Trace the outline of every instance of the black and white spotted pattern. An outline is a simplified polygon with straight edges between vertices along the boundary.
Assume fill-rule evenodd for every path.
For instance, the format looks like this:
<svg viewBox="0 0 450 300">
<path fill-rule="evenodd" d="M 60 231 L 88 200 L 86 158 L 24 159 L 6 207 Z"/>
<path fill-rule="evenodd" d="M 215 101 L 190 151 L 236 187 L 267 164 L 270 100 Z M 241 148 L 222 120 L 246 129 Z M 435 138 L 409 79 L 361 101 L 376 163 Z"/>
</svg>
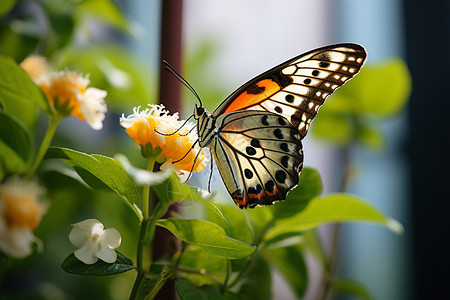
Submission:
<svg viewBox="0 0 450 300">
<path fill-rule="evenodd" d="M 268 205 L 285 198 L 288 191 L 297 186 L 300 172 L 303 166 L 303 152 L 299 134 L 297 129 L 283 117 L 272 113 L 252 111 L 238 111 L 225 114 L 218 117 L 215 124 L 218 132 L 208 146 L 213 154 L 216 161 L 222 162 L 218 166 L 221 175 L 228 190 L 234 199 L 245 199 L 245 207 L 253 207 L 260 204 Z"/>
<path fill-rule="evenodd" d="M 317 114 L 320 107 L 328 96 L 358 73 L 365 62 L 367 54 L 363 46 L 355 44 L 337 44 L 316 49 L 296 57 L 269 70 L 244 84 L 223 101 L 212 114 L 206 112 L 203 107 L 196 107 L 194 116 L 197 121 L 200 147 L 207 147 L 211 150 L 221 175 L 229 192 L 236 204 L 243 208 L 259 205 L 269 205 L 277 201 L 285 199 L 288 192 L 298 184 L 299 174 L 303 166 L 303 153 L 301 141 L 307 134 L 312 120 Z"/>
<path fill-rule="evenodd" d="M 246 109 L 250 110 L 256 110 L 272 112 L 283 116 L 298 129 L 302 140 L 308 132 L 312 120 L 327 97 L 358 73 L 365 62 L 367 53 L 362 46 L 355 44 L 338 44 L 317 49 L 292 59 L 268 71 L 245 84 L 228 97 L 215 111 L 213 115 L 220 115 L 234 99 L 264 79 L 270 79 L 277 83 L 281 89 L 266 99 Z"/>
</svg>

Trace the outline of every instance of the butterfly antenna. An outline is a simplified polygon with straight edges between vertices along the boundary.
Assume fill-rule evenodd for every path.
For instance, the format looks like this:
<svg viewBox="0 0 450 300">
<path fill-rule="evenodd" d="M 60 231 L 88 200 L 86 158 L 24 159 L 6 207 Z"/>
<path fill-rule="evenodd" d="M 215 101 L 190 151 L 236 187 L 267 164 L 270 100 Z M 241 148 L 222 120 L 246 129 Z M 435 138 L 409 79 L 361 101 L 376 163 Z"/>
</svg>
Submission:
<svg viewBox="0 0 450 300">
<path fill-rule="evenodd" d="M 198 100 L 200 104 L 200 106 L 203 106 L 202 102 L 199 96 L 192 86 L 176 71 L 173 68 L 166 60 L 163 60 L 163 64 L 165 65 L 165 69 L 171 73 L 173 75 L 184 85 L 189 89 Z"/>
</svg>

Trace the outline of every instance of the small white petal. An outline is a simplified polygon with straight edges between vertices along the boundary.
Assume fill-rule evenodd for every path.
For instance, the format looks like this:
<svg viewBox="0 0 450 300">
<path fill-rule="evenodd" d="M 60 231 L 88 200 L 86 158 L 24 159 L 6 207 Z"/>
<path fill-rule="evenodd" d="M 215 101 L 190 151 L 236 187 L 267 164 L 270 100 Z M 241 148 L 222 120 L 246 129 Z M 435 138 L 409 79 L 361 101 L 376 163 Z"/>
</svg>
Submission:
<svg viewBox="0 0 450 300">
<path fill-rule="evenodd" d="M 84 96 L 89 98 L 99 100 L 104 98 L 107 96 L 107 92 L 98 88 L 90 87 L 85 90 Z"/>
<path fill-rule="evenodd" d="M 100 247 L 99 243 L 95 243 L 89 240 L 87 240 L 85 244 L 79 249 L 74 252 L 75 257 L 79 260 L 86 264 L 93 264 L 97 262 L 98 260 L 97 256 L 94 254 L 98 251 L 99 251 Z"/>
<path fill-rule="evenodd" d="M 85 92 L 82 99 L 80 101 L 80 106 L 82 114 L 89 126 L 95 130 L 100 130 L 103 126 L 102 120 L 104 120 L 107 109 L 106 105 L 103 99 L 107 95 L 106 91 L 101 90 L 96 88 L 88 88 Z"/>
<path fill-rule="evenodd" d="M 7 239 L 2 241 L 1 243 L 6 242 L 6 247 L 5 251 L 13 257 L 18 258 L 23 258 L 31 255 L 32 251 L 32 244 L 37 238 L 33 234 L 31 230 L 27 228 L 10 228 Z M 0 247 L 3 248 L 5 247 Z"/>
<path fill-rule="evenodd" d="M 121 236 L 119 232 L 114 228 L 109 228 L 104 231 L 104 235 L 101 241 L 101 245 L 107 245 L 110 249 L 114 249 L 120 246 L 121 242 Z"/>
<path fill-rule="evenodd" d="M 96 219 L 87 219 L 85 220 L 72 225 L 72 226 L 76 227 L 75 226 L 82 228 L 81 229 L 90 231 L 94 226 L 99 226 L 103 229 L 104 227 L 102 223 Z"/>
<path fill-rule="evenodd" d="M 107 247 L 102 246 L 99 251 L 96 252 L 95 255 L 97 257 L 103 261 L 107 263 L 114 263 L 117 259 L 117 255 L 116 251 L 111 249 Z"/>
<path fill-rule="evenodd" d="M 184 170 L 181 170 L 178 164 L 172 164 L 172 160 L 168 160 L 165 162 L 160 166 L 160 170 L 163 171 L 171 171 L 175 172 L 178 177 L 180 181 L 180 183 L 185 183 L 189 175 L 189 172 Z"/>
<path fill-rule="evenodd" d="M 104 227 L 102 223 L 95 219 L 88 219 L 81 222 L 74 224 L 72 229 L 69 235 L 69 239 L 73 245 L 79 248 L 83 246 L 85 242 L 92 234 L 93 228 L 98 228 L 102 231 Z"/>
</svg>

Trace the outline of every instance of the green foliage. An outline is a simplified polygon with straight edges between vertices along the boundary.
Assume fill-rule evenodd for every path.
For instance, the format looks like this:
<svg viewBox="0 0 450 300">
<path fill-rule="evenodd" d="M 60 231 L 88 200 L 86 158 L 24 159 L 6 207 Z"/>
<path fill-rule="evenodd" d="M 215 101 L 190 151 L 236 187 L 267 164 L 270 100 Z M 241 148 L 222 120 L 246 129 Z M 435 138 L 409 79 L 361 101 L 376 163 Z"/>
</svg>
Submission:
<svg viewBox="0 0 450 300">
<path fill-rule="evenodd" d="M 57 250 L 52 249 L 55 233 L 75 219 L 91 217 L 92 212 L 112 220 L 124 229 L 122 251 L 137 254 L 130 258 L 118 252 L 117 262 L 110 264 L 100 261 L 92 265 L 85 265 L 70 254 L 61 266 L 64 271 L 72 274 L 97 276 L 116 275 L 133 269 L 138 273 L 126 283 L 134 281 L 130 298 L 154 298 L 168 280 L 175 279 L 179 299 L 268 299 L 272 297 L 272 275 L 274 268 L 279 271 L 298 298 L 303 298 L 310 280 L 304 255 L 307 251 L 318 257 L 324 269 L 330 264 L 314 229 L 323 224 L 339 222 L 369 222 L 384 226 L 397 233 L 404 231 L 401 225 L 358 197 L 345 193 L 322 195 L 322 182 L 317 170 L 305 167 L 300 175 L 299 186 L 290 192 L 286 200 L 269 207 L 259 207 L 246 211 L 238 209 L 232 202 L 222 204 L 187 184 L 181 183 L 175 173 L 166 171 L 153 172 L 153 162 L 144 170 L 132 164 L 129 159 L 140 154 L 137 150 L 121 149 L 128 155 L 118 154 L 113 157 L 76 151 L 68 147 L 49 147 L 36 131 L 37 120 L 43 116 L 50 124 L 46 132 L 56 129 L 58 123 L 43 93 L 16 62 L 35 52 L 45 54 L 56 69 L 68 68 L 88 74 L 92 84 L 108 91 L 108 108 L 114 112 L 122 112 L 134 106 L 145 105 L 156 88 L 148 83 L 154 82 L 143 64 L 124 47 L 113 42 L 98 44 L 94 33 L 88 31 L 87 23 L 93 20 L 131 38 L 135 35 L 135 28 L 112 0 L 61 1 L 38 1 L 32 4 L 27 1 L 3 0 L 0 5 L 0 45 L 0 85 L 0 182 L 10 175 L 36 176 L 45 183 L 51 203 L 49 210 L 37 232 L 48 237 L 45 251 L 62 255 L 57 266 L 72 249 L 58 235 Z M 397 58 L 382 64 L 364 67 L 359 75 L 327 101 L 314 123 L 315 134 L 348 149 L 357 143 L 375 151 L 384 147 L 384 139 L 376 124 L 379 120 L 401 113 L 411 89 L 411 80 L 404 62 Z M 192 82 L 208 82 L 207 62 L 217 49 L 216 43 L 203 43 L 190 55 L 186 67 Z M 155 226 L 164 227 L 182 242 L 182 246 L 155 262 L 145 255 L 159 240 L 155 240 Z M 370 293 L 355 281 L 330 278 L 333 293 L 357 296 L 363 299 L 372 299 Z M 170 205 L 183 201 L 192 201 L 200 204 L 204 213 L 199 219 L 167 213 Z M 40 15 L 47 20 L 46 27 L 32 31 L 33 19 L 25 15 L 14 17 L 9 16 L 16 5 L 34 5 Z M 207 84 L 205 102 L 222 97 L 220 87 Z M 29 166 L 40 166 L 39 152 L 32 145 L 35 140 L 46 153 L 44 167 L 37 172 Z M 20 21 L 24 30 L 12 31 L 11 21 Z M 83 31 L 86 44 L 79 45 L 74 37 Z M 1 264 L 12 265 L 16 264 L 0 253 Z M 118 136 L 113 136 L 108 145 L 118 146 Z M 70 144 L 70 137 L 57 142 Z M 6 267 L 0 275 L 7 277 Z"/>
<path fill-rule="evenodd" d="M 16 3 L 17 0 L 5 0 L 0 3 L 0 17 L 2 17 L 11 11 Z"/>
<path fill-rule="evenodd" d="M 16 118 L 12 115 L 9 115 L 0 110 L 0 128 L 2 129 L 0 132 L 0 181 L 6 173 L 21 173 L 25 172 L 31 160 L 32 153 L 31 140 L 28 131 L 24 126 L 21 121 Z"/>
<path fill-rule="evenodd" d="M 239 209 L 235 206 L 227 205 L 219 205 L 214 202 L 209 202 L 207 206 L 208 208 L 208 220 L 218 225 L 224 229 L 227 236 L 244 242 L 250 244 L 252 243 L 254 238 L 252 229 L 249 225 L 246 215 L 243 211 Z"/>
<path fill-rule="evenodd" d="M 369 149 L 376 150 L 382 149 L 384 145 L 383 137 L 378 128 L 374 126 L 376 120 L 393 116 L 400 113 L 408 101 L 411 90 L 411 79 L 405 62 L 397 57 L 385 62 L 371 66 L 364 66 L 358 75 L 332 95 L 325 105 L 321 109 L 314 122 L 313 133 L 317 136 L 342 146 L 347 146 L 354 142 L 358 143 Z"/>
<path fill-rule="evenodd" d="M 394 220 L 387 217 L 371 205 L 359 198 L 349 194 L 337 193 L 315 198 L 311 200 L 307 208 L 291 217 L 277 220 L 272 228 L 268 230 L 265 238 L 269 240 L 283 234 L 290 233 L 299 232 L 313 228 L 326 223 L 357 221 L 362 221 L 373 222 L 387 227 L 397 233 L 402 233 L 403 229 L 401 225 Z"/>
<path fill-rule="evenodd" d="M 237 294 L 240 299 L 252 299 L 259 300 L 270 299 L 272 294 L 272 288 L 271 284 L 272 280 L 271 272 L 269 264 L 262 256 L 256 255 L 255 259 L 251 263 L 251 264 L 246 273 L 244 273 L 245 277 L 241 280 L 241 286 Z"/>
<path fill-rule="evenodd" d="M 156 87 L 150 83 L 156 82 L 153 74 L 149 71 L 145 64 L 121 45 L 109 44 L 106 44 L 93 47 L 78 47 L 72 46 L 67 48 L 58 58 L 56 64 L 57 68 L 63 69 L 69 67 L 85 74 L 90 74 L 89 78 L 94 86 L 99 86 L 108 91 L 107 101 L 109 109 L 119 112 L 126 112 L 131 111 L 132 107 L 139 106 L 145 107 L 154 96 Z"/>
<path fill-rule="evenodd" d="M 80 23 L 84 18 L 93 19 L 103 22 L 111 27 L 124 32 L 128 33 L 132 33 L 132 26 L 128 20 L 121 11 L 116 5 L 114 1 L 108 0 L 91 0 L 87 1 L 82 1 L 78 7 L 77 5 L 76 17 L 80 19 Z"/>
<path fill-rule="evenodd" d="M 23 69 L 18 66 L 11 58 L 0 56 L 0 102 L 5 112 L 18 118 L 29 128 L 33 126 L 37 118 L 36 109 L 38 106 L 48 112 L 50 111 L 47 100 L 43 94 L 26 73 Z"/>
<path fill-rule="evenodd" d="M 303 250 L 298 244 L 285 247 L 271 248 L 267 249 L 264 253 L 266 259 L 274 264 L 276 268 L 278 268 L 285 278 L 298 298 L 302 298 L 307 288 L 308 282 L 308 276 L 306 263 L 305 263 Z"/>
<path fill-rule="evenodd" d="M 310 200 L 314 197 L 319 195 L 322 191 L 322 184 L 320 176 L 317 170 L 311 168 L 305 167 L 302 171 L 300 175 L 298 188 L 295 189 L 289 192 L 286 201 L 281 202 L 276 205 L 270 207 L 276 219 L 290 217 L 306 208 Z"/>
<path fill-rule="evenodd" d="M 135 204 L 139 202 L 139 197 L 136 189 L 129 176 L 119 163 L 112 158 L 100 155 L 91 155 L 65 148 L 52 147 L 48 149 L 46 156 L 47 159 L 62 159 L 88 172 L 89 173 L 79 172 L 77 173 L 89 184 L 98 187 L 99 183 L 94 181 L 97 179 L 125 200 L 128 205 L 134 210 L 136 214 L 140 217 L 140 213 L 136 209 Z M 94 176 L 89 176 L 90 174 Z"/>
<path fill-rule="evenodd" d="M 233 259 L 237 259 L 245 257 L 249 255 L 255 251 L 255 248 L 243 242 L 229 238 L 221 227 L 211 222 L 200 220 L 189 220 L 174 218 L 169 218 L 167 219 L 157 221 L 156 224 L 167 229 L 180 239 L 184 241 L 198 246 L 207 252 L 213 254 L 226 258 Z"/>
<path fill-rule="evenodd" d="M 209 300 L 218 300 L 225 298 L 221 295 L 219 287 L 214 285 L 209 285 L 197 286 L 191 283 L 188 279 L 184 278 L 179 278 L 176 283 L 176 288 L 178 295 L 181 300 L 202 300 L 200 299 Z"/>
<path fill-rule="evenodd" d="M 364 285 L 353 280 L 337 279 L 333 282 L 332 286 L 333 292 L 337 294 L 337 295 L 341 295 L 345 296 L 345 295 L 357 297 L 358 299 L 367 300 L 373 300 L 374 298 Z"/>
<path fill-rule="evenodd" d="M 117 258 L 116 262 L 112 263 L 107 263 L 100 260 L 95 263 L 91 265 L 87 265 L 83 263 L 76 258 L 74 254 L 69 255 L 64 261 L 61 266 L 63 270 L 69 273 L 81 275 L 107 276 L 112 275 L 119 274 L 130 270 L 134 268 L 132 261 L 128 258 L 117 252 Z"/>
<path fill-rule="evenodd" d="M 183 254 L 180 261 L 180 271 L 184 272 L 186 277 L 193 283 L 199 286 L 206 284 L 215 284 L 219 281 L 223 281 L 225 277 L 225 273 L 228 266 L 228 260 L 220 256 L 207 252 L 200 247 L 195 245 L 190 245 Z M 193 272 L 193 270 L 204 270 L 204 274 Z M 210 276 L 205 276 L 206 273 Z"/>
</svg>

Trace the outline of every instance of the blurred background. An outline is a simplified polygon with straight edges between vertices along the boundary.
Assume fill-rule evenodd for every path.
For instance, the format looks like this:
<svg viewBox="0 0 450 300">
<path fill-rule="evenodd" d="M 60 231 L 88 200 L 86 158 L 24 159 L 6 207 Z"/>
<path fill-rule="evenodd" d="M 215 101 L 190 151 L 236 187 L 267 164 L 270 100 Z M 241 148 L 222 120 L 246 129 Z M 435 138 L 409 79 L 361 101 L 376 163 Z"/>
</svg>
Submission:
<svg viewBox="0 0 450 300">
<path fill-rule="evenodd" d="M 182 13 L 172 18 L 181 18 L 182 63 L 180 72 L 197 91 L 208 110 L 213 111 L 218 104 L 243 83 L 274 66 L 311 49 L 334 43 L 349 42 L 362 44 L 368 51 L 367 66 L 380 64 L 393 58 L 401 58 L 407 63 L 412 79 L 412 92 L 405 110 L 377 123 L 384 137 L 385 148 L 372 152 L 363 147 L 352 147 L 356 175 L 348 187 L 348 191 L 364 198 L 389 216 L 398 220 L 405 226 L 405 234 L 398 236 L 383 228 L 368 224 L 345 224 L 341 231 L 338 272 L 340 276 L 361 281 L 377 299 L 443 299 L 449 296 L 448 275 L 450 246 L 447 242 L 450 202 L 444 191 L 450 165 L 447 151 L 449 132 L 447 95 L 438 89 L 448 77 L 450 46 L 449 1 L 436 1 L 429 5 L 417 0 L 323 0 L 249 1 L 191 0 L 182 2 Z M 93 85 L 108 90 L 108 113 L 103 131 L 95 132 L 76 120 L 65 120 L 55 143 L 67 146 L 73 144 L 81 151 L 111 155 L 119 152 L 137 156 L 137 152 L 119 124 L 118 119 L 121 114 L 130 115 L 133 107 L 158 102 L 162 1 L 133 0 L 109 1 L 62 1 L 7 1 L 12 6 L 1 14 L 0 53 L 13 56 L 18 63 L 30 53 L 46 54 L 57 69 L 66 66 L 89 74 Z M 53 185 L 51 211 L 58 212 L 59 220 L 43 220 L 37 235 L 45 236 L 46 251 L 44 259 L 35 255 L 21 262 L 0 285 L 4 288 L 20 290 L 19 282 L 33 292 L 21 294 L 23 298 L 68 299 L 79 296 L 99 284 L 109 287 L 109 297 L 116 299 L 127 297 L 129 291 L 124 288 L 134 276 L 112 278 L 114 285 L 102 278 L 82 279 L 62 272 L 58 264 L 73 250 L 66 240 L 70 227 L 63 233 L 58 226 L 75 223 L 83 217 L 90 217 L 95 213 L 82 204 L 99 197 L 86 190 L 77 195 L 64 194 L 64 186 L 74 184 L 70 178 L 55 181 L 56 174 L 49 172 L 45 176 L 48 186 Z M 305 165 L 318 169 L 322 177 L 325 193 L 337 191 L 342 177 L 342 163 L 339 148 L 309 134 L 304 141 Z M 111 201 L 106 193 L 94 205 L 97 218 L 123 223 L 116 226 L 123 235 L 135 240 L 137 224 L 125 224 L 129 210 L 118 201 Z M 192 113 L 195 98 L 184 89 L 180 114 L 184 119 Z M 294 299 L 294 295 L 280 279 L 275 279 L 275 299 Z M 191 184 L 206 188 L 204 184 L 208 171 L 192 179 Z M 102 205 L 113 203 L 117 208 L 113 214 L 102 211 Z M 122 253 L 133 253 L 133 241 L 127 250 L 124 240 Z M 329 237 L 329 227 L 321 229 L 325 240 Z M 314 265 L 312 265 L 311 284 L 314 289 Z M 222 185 L 216 171 L 213 182 Z M 38 275 L 43 279 L 37 284 L 33 278 Z M 31 273 L 27 268 L 31 263 L 34 267 Z M 143 164 L 136 157 L 134 164 Z M 124 15 L 116 14 L 111 6 Z"/>
</svg>

